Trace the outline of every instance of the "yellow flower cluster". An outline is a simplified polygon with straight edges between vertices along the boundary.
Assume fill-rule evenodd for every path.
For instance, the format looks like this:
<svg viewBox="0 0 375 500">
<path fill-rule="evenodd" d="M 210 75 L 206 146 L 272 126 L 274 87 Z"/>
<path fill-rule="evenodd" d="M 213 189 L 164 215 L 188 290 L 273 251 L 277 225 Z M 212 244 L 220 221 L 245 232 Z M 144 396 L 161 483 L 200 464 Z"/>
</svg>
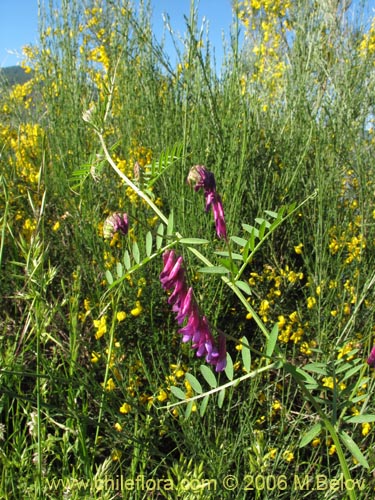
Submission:
<svg viewBox="0 0 375 500">
<path fill-rule="evenodd" d="M 0 124 L 0 138 L 3 144 L 2 154 L 0 160 L 10 193 L 10 202 L 15 205 L 14 209 L 15 219 L 24 237 L 29 240 L 36 227 L 37 222 L 34 214 L 30 214 L 20 200 L 26 195 L 29 196 L 35 209 L 39 207 L 40 201 L 39 197 L 40 189 L 40 171 L 43 159 L 43 142 L 44 132 L 41 126 L 37 124 L 27 123 L 21 123 L 18 128 L 4 124 Z M 22 90 L 19 94 L 20 86 L 16 91 L 15 95 L 19 96 L 23 95 Z"/>
<path fill-rule="evenodd" d="M 364 35 L 359 46 L 359 52 L 362 57 L 365 57 L 369 55 L 371 56 L 375 54 L 375 17 L 374 17 L 370 28 L 368 32 L 369 33 L 364 34 Z M 375 60 L 374 63 L 375 65 Z"/>
<path fill-rule="evenodd" d="M 244 0 L 239 3 L 238 14 L 239 18 L 246 28 L 246 34 L 247 38 L 252 40 L 253 46 L 253 53 L 255 56 L 255 70 L 252 74 L 251 78 L 253 82 L 257 81 L 263 84 L 269 90 L 271 98 L 275 96 L 280 88 L 279 82 L 285 71 L 285 58 L 283 53 L 285 50 L 285 45 L 284 41 L 286 32 L 290 30 L 290 28 L 287 17 L 291 4 L 290 0 Z"/>
<path fill-rule="evenodd" d="M 365 237 L 361 232 L 361 219 L 358 215 L 354 221 L 349 222 L 346 229 L 340 229 L 340 232 L 336 226 L 334 226 L 330 229 L 330 237 L 329 248 L 332 255 L 338 254 L 340 250 L 345 251 L 344 264 L 349 264 L 353 262 L 361 263 L 363 252 L 366 247 L 366 241 Z"/>
<path fill-rule="evenodd" d="M 291 343 L 299 346 L 300 352 L 308 356 L 312 354 L 312 349 L 317 346 L 315 341 L 302 341 L 304 333 L 308 328 L 309 324 L 308 321 L 303 321 L 301 314 L 295 310 L 287 314 L 277 314 L 280 308 L 280 304 L 285 301 L 285 296 L 294 290 L 296 286 L 301 288 L 304 277 L 303 272 L 294 270 L 287 266 L 277 269 L 271 266 L 265 265 L 261 274 L 254 272 L 250 273 L 249 283 L 252 288 L 257 288 L 257 293 L 253 295 L 261 295 L 266 297 L 259 301 L 255 298 L 251 299 L 251 303 L 261 318 L 265 323 L 270 322 L 277 322 L 279 331 L 279 341 L 286 344 Z M 309 297 L 307 300 L 307 308 L 311 308 L 315 305 L 316 301 L 315 297 Z M 301 253 L 303 244 L 296 245 L 297 253 Z M 251 314 L 247 314 L 246 318 L 251 319 Z"/>
<path fill-rule="evenodd" d="M 29 187 L 35 188 L 39 181 L 39 171 L 41 162 L 42 154 L 43 129 L 37 124 L 26 123 L 20 125 L 18 130 L 11 130 L 8 126 L 1 131 L 1 135 L 7 138 L 13 154 L 9 159 L 9 164 L 15 167 L 17 176 L 22 180 L 19 186 L 19 192 L 24 195 Z"/>
<path fill-rule="evenodd" d="M 15 106 L 19 106 L 25 109 L 29 109 L 31 105 L 32 101 L 32 92 L 34 87 L 35 81 L 34 79 L 31 79 L 26 82 L 22 84 L 17 84 L 12 87 L 9 96 L 9 101 L 3 103 L 2 107 L 2 111 L 7 114 L 14 110 Z"/>
</svg>

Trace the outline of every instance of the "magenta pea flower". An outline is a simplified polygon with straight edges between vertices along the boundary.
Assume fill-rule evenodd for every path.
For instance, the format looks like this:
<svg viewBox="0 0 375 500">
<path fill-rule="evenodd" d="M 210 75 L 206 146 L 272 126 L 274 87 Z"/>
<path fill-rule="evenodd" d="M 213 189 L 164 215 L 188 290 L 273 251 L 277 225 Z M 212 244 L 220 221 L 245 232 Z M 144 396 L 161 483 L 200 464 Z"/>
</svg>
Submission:
<svg viewBox="0 0 375 500">
<path fill-rule="evenodd" d="M 367 360 L 367 363 L 373 368 L 375 368 L 375 346 L 374 346 L 371 351 L 369 356 Z"/>
<path fill-rule="evenodd" d="M 128 233 L 128 228 L 129 226 L 128 221 L 128 217 L 126 213 L 121 214 L 119 213 L 114 213 L 108 217 L 105 221 L 103 225 L 103 235 L 105 239 L 111 239 L 116 232 L 119 232 L 125 235 Z"/>
<path fill-rule="evenodd" d="M 212 207 L 217 237 L 226 239 L 227 235 L 226 226 L 222 201 L 220 196 L 216 190 L 216 184 L 214 174 L 207 170 L 205 166 L 197 165 L 191 168 L 187 179 L 189 184 L 195 183 L 194 190 L 197 191 L 202 187 L 204 191 L 205 201 L 205 210 L 208 211 L 210 207 Z"/>
<path fill-rule="evenodd" d="M 198 357 L 205 356 L 206 361 L 210 364 L 215 366 L 217 371 L 222 371 L 226 365 L 226 349 L 224 336 L 219 336 L 219 345 L 217 348 L 206 317 L 200 315 L 200 311 L 195 299 L 192 287 L 187 286 L 183 264 L 183 258 L 177 256 L 173 250 L 166 250 L 163 255 L 164 268 L 160 274 L 160 279 L 162 286 L 165 290 L 173 290 L 168 299 L 168 303 L 172 305 L 172 309 L 176 314 L 177 324 L 182 325 L 186 319 L 186 325 L 179 329 L 182 336 L 182 342 L 190 342 Z"/>
</svg>

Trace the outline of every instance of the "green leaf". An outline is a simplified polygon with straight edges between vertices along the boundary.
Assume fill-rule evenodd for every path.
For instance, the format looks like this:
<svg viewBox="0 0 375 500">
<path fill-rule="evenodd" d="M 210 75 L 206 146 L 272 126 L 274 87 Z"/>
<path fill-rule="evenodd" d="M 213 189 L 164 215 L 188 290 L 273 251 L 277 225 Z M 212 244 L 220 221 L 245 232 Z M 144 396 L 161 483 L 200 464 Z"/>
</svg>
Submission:
<svg viewBox="0 0 375 500">
<path fill-rule="evenodd" d="M 195 376 L 194 376 L 190 373 L 186 373 L 185 376 L 192 388 L 197 394 L 201 394 L 203 391 L 202 387 L 200 383 Z"/>
<path fill-rule="evenodd" d="M 369 469 L 369 465 L 366 459 L 362 453 L 358 446 L 354 441 L 348 434 L 343 431 L 342 430 L 339 434 L 343 443 L 353 456 L 364 468 Z"/>
<path fill-rule="evenodd" d="M 279 213 L 273 211 L 267 210 L 263 211 L 268 215 L 273 218 L 277 218 L 279 217 Z"/>
<path fill-rule="evenodd" d="M 231 357 L 229 353 L 227 353 L 226 358 L 226 364 L 225 373 L 227 377 L 230 381 L 233 380 L 234 371 L 233 366 L 233 362 Z"/>
<path fill-rule="evenodd" d="M 263 238 L 267 227 L 268 227 L 271 225 L 265 220 L 264 219 L 259 228 L 259 239 L 262 240 Z"/>
<path fill-rule="evenodd" d="M 327 365 L 323 363 L 307 363 L 304 367 L 305 370 L 324 375 L 327 375 Z"/>
<path fill-rule="evenodd" d="M 209 240 L 205 239 L 197 238 L 183 238 L 179 240 L 179 244 L 180 243 L 187 245 L 200 245 L 209 243 Z"/>
<path fill-rule="evenodd" d="M 246 245 L 247 241 L 246 239 L 235 236 L 231 236 L 230 239 L 237 244 L 242 247 L 244 247 Z"/>
<path fill-rule="evenodd" d="M 240 290 L 244 292 L 248 295 L 250 295 L 252 294 L 250 286 L 246 282 L 238 280 L 238 281 L 235 282 L 235 284 Z"/>
<path fill-rule="evenodd" d="M 217 403 L 219 408 L 222 408 L 225 396 L 226 391 L 224 387 L 223 389 L 220 390 L 218 394 L 218 399 Z"/>
<path fill-rule="evenodd" d="M 170 389 L 172 394 L 176 397 L 181 400 L 185 400 L 186 399 L 186 395 L 185 394 L 180 388 L 173 386 L 171 386 Z"/>
<path fill-rule="evenodd" d="M 255 249 L 256 243 L 256 239 L 259 239 L 259 232 L 257 232 L 257 235 L 253 234 L 252 233 L 249 240 L 249 244 L 251 251 L 254 251 Z"/>
<path fill-rule="evenodd" d="M 188 419 L 190 416 L 193 408 L 194 402 L 195 401 L 190 401 L 186 406 L 185 414 L 185 418 Z"/>
<path fill-rule="evenodd" d="M 234 273 L 232 274 L 237 274 L 238 272 L 238 268 L 236 264 L 231 260 L 228 258 L 220 258 L 219 261 L 221 266 L 225 267 L 228 271 Z"/>
<path fill-rule="evenodd" d="M 172 210 L 170 214 L 169 213 L 167 228 L 167 235 L 169 236 L 173 234 L 174 224 L 174 215 Z"/>
<path fill-rule="evenodd" d="M 209 395 L 206 395 L 203 399 L 200 405 L 200 416 L 203 417 L 207 407 L 209 399 Z"/>
<path fill-rule="evenodd" d="M 357 366 L 353 367 L 346 372 L 345 375 L 342 380 L 344 381 L 362 369 L 362 364 L 358 364 Z"/>
<path fill-rule="evenodd" d="M 149 167 L 150 173 L 147 175 L 146 171 L 144 174 L 148 187 L 151 187 L 166 171 L 178 161 L 182 159 L 183 145 L 182 143 L 178 143 L 174 145 L 161 152 L 159 158 L 153 160 Z"/>
<path fill-rule="evenodd" d="M 243 257 L 242 254 L 234 253 L 235 252 L 230 253 L 227 251 L 216 251 L 215 254 L 220 256 L 229 258 L 230 257 L 234 260 L 243 261 Z"/>
<path fill-rule="evenodd" d="M 302 448 L 306 446 L 308 444 L 321 432 L 322 426 L 320 423 L 316 423 L 318 424 L 313 425 L 313 427 L 304 434 L 303 434 L 298 447 Z"/>
<path fill-rule="evenodd" d="M 128 250 L 126 250 L 124 254 L 123 260 L 124 262 L 125 268 L 128 270 L 132 267 L 131 264 L 130 256 Z"/>
<path fill-rule="evenodd" d="M 146 255 L 149 257 L 151 255 L 152 251 L 152 243 L 153 243 L 152 239 L 152 235 L 150 231 L 146 234 Z"/>
<path fill-rule="evenodd" d="M 354 424 L 360 423 L 364 423 L 375 422 L 375 415 L 365 414 L 361 415 L 358 415 L 347 418 L 344 418 L 345 422 L 350 423 L 356 423 Z"/>
<path fill-rule="evenodd" d="M 266 356 L 267 356 L 271 357 L 274 351 L 276 344 L 278 336 L 278 325 L 279 324 L 275 323 L 269 336 L 267 340 L 266 349 Z"/>
<path fill-rule="evenodd" d="M 271 225 L 266 219 L 262 218 L 255 218 L 255 222 L 260 226 L 264 225 L 264 226 L 268 228 Z"/>
<path fill-rule="evenodd" d="M 253 226 L 246 224 L 242 224 L 243 229 L 255 237 L 258 238 L 259 233 L 258 229 Z"/>
<path fill-rule="evenodd" d="M 354 397 L 351 400 L 351 402 L 354 404 L 359 402 L 362 401 L 368 397 L 367 394 L 362 394 L 362 395 Z"/>
<path fill-rule="evenodd" d="M 288 213 L 289 214 L 290 214 L 295 210 L 297 202 L 294 202 L 287 207 Z"/>
<path fill-rule="evenodd" d="M 157 230 L 156 241 L 156 248 L 159 250 L 162 245 L 164 233 L 164 229 L 165 227 L 163 223 L 160 223 Z"/>
<path fill-rule="evenodd" d="M 121 263 L 122 262 L 117 262 L 116 267 L 116 269 L 117 277 L 120 278 L 123 276 L 123 267 Z"/>
<path fill-rule="evenodd" d="M 298 367 L 298 368 L 295 369 L 296 374 L 298 374 L 305 384 L 311 388 L 317 388 L 319 384 L 318 383 L 310 374 L 303 369 Z"/>
<path fill-rule="evenodd" d="M 114 280 L 112 274 L 109 270 L 106 270 L 105 274 L 106 278 L 107 281 L 110 286 L 112 284 Z"/>
<path fill-rule="evenodd" d="M 206 266 L 208 267 L 203 267 L 198 269 L 198 272 L 202 273 L 213 274 L 226 274 L 228 273 L 228 269 L 226 267 L 222 266 Z"/>
<path fill-rule="evenodd" d="M 204 378 L 211 388 L 216 388 L 217 386 L 217 381 L 215 376 L 213 372 L 210 368 L 205 365 L 201 365 L 200 368 L 200 370 Z"/>
<path fill-rule="evenodd" d="M 249 344 L 248 340 L 245 336 L 241 338 L 242 347 L 241 352 L 242 360 L 244 367 L 244 368 L 248 374 L 251 370 L 251 352 L 249 348 Z"/>
<path fill-rule="evenodd" d="M 136 263 L 139 264 L 140 260 L 140 254 L 138 245 L 136 241 L 133 242 L 132 250 L 133 256 Z"/>
</svg>

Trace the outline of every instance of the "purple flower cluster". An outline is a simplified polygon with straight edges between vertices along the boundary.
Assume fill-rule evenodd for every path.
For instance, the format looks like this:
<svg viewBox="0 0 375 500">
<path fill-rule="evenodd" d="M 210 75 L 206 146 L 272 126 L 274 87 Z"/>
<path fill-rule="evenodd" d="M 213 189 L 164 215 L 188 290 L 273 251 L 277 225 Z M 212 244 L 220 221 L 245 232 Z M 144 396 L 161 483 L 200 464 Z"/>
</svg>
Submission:
<svg viewBox="0 0 375 500">
<path fill-rule="evenodd" d="M 367 360 L 367 362 L 371 367 L 375 368 L 375 346 L 374 346 L 371 351 L 369 356 Z"/>
<path fill-rule="evenodd" d="M 226 226 L 223 207 L 220 195 L 216 192 L 216 184 L 214 174 L 207 170 L 205 166 L 197 165 L 191 168 L 187 179 L 190 184 L 195 182 L 194 190 L 197 191 L 203 187 L 206 204 L 205 209 L 207 212 L 211 206 L 212 208 L 215 224 L 216 232 L 219 238 L 227 238 Z"/>
<path fill-rule="evenodd" d="M 196 350 L 197 357 L 205 356 L 206 361 L 210 364 L 215 366 L 217 372 L 225 369 L 226 363 L 226 340 L 224 335 L 219 334 L 218 346 L 216 346 L 206 317 L 200 315 L 199 309 L 194 297 L 192 288 L 187 286 L 182 256 L 177 257 L 173 250 L 166 250 L 163 255 L 164 267 L 160 275 L 160 280 L 162 285 L 165 290 L 174 289 L 168 299 L 168 303 L 172 305 L 172 309 L 176 314 L 176 318 L 179 325 L 182 325 L 187 318 L 187 324 L 178 330 L 181 333 L 183 342 L 192 342 L 192 348 Z"/>
<path fill-rule="evenodd" d="M 103 235 L 105 239 L 109 239 L 113 237 L 114 233 L 119 232 L 125 235 L 128 233 L 128 228 L 129 226 L 128 221 L 128 217 L 126 213 L 121 214 L 119 213 L 114 213 L 108 217 L 105 221 L 103 225 Z"/>
</svg>

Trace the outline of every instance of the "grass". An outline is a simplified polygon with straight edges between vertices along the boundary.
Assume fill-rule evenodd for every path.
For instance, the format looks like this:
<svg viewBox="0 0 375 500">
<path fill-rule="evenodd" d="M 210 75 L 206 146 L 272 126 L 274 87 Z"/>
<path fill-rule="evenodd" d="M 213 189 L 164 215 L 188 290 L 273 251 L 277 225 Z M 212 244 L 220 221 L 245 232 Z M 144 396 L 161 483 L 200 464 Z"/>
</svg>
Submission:
<svg viewBox="0 0 375 500">
<path fill-rule="evenodd" d="M 248 2 L 235 6 L 236 17 L 220 74 L 214 71 L 211 53 L 192 2 L 185 40 L 176 67 L 172 67 L 149 26 L 149 4 L 136 9 L 127 5 L 73 1 L 60 6 L 57 17 L 50 8 L 41 9 L 39 46 L 25 49 L 25 67 L 33 69 L 31 82 L 1 89 L 1 262 L 0 479 L 1 498 L 59 499 L 221 498 L 365 499 L 374 488 L 373 369 L 366 362 L 374 342 L 374 232 L 373 129 L 374 51 L 372 21 L 326 2 L 304 9 L 290 5 L 270 10 L 267 1 L 251 12 Z M 227 337 L 228 364 L 224 373 L 215 373 L 182 339 L 159 278 L 163 248 L 172 247 L 184 257 L 187 280 L 193 286 L 197 302 L 211 324 L 215 338 L 221 330 Z M 212 214 L 204 212 L 204 198 L 186 183 L 188 172 L 197 163 L 213 171 L 225 211 L 229 240 L 216 238 Z M 112 212 L 128 213 L 129 234 L 103 239 L 103 223 Z M 200 246 L 181 237 L 206 239 Z M 241 45 L 238 29 L 246 33 Z M 133 182 L 141 197 L 128 186 Z"/>
</svg>

